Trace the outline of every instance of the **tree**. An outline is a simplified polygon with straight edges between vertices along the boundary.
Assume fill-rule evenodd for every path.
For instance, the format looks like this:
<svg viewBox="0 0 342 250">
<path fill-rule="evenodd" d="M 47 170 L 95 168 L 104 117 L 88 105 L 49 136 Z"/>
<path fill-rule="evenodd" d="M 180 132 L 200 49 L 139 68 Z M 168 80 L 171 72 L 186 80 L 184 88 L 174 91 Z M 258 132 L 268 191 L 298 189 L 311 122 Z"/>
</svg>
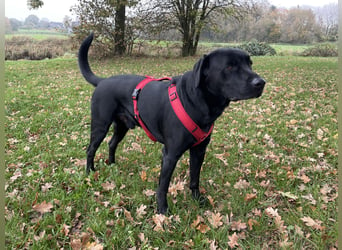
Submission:
<svg viewBox="0 0 342 250">
<path fill-rule="evenodd" d="M 39 18 L 35 15 L 30 15 L 25 19 L 24 24 L 27 28 L 34 28 L 38 26 L 39 22 Z"/>
<path fill-rule="evenodd" d="M 102 43 L 104 49 L 114 51 L 114 54 L 121 55 L 125 53 L 126 49 L 126 7 L 133 5 L 137 2 L 134 1 L 122 0 L 79 0 L 78 4 L 71 9 L 77 16 L 80 22 L 80 25 L 74 29 L 74 33 L 82 37 L 91 30 L 98 32 L 101 36 L 101 38 L 98 42 Z"/>
<path fill-rule="evenodd" d="M 292 43 L 311 43 L 317 40 L 319 33 L 319 29 L 316 22 L 315 15 L 311 9 L 291 8 L 293 9 L 288 10 L 282 21 L 281 26 L 281 33 L 282 35 L 280 39 L 281 42 Z"/>
<path fill-rule="evenodd" d="M 210 15 L 215 12 L 220 10 L 223 11 L 228 9 L 226 8 L 237 6 L 236 0 L 167 0 L 163 1 L 153 0 L 148 3 L 141 3 L 146 6 L 144 10 L 139 12 L 144 14 L 140 16 L 141 21 L 149 24 L 150 30 L 159 32 L 168 29 L 177 28 L 182 36 L 182 56 L 191 56 L 196 53 L 199 40 L 202 31 L 206 23 L 208 23 Z"/>
<path fill-rule="evenodd" d="M 326 40 L 335 41 L 337 40 L 338 32 L 338 13 L 339 11 L 338 4 L 332 3 L 329 4 L 324 6 L 316 9 L 315 11 L 316 17 L 321 28 L 323 35 Z"/>
<path fill-rule="evenodd" d="M 43 4 L 43 1 L 39 0 L 28 0 L 27 3 L 29 8 L 32 9 L 37 9 L 43 6 L 44 2 Z"/>
</svg>

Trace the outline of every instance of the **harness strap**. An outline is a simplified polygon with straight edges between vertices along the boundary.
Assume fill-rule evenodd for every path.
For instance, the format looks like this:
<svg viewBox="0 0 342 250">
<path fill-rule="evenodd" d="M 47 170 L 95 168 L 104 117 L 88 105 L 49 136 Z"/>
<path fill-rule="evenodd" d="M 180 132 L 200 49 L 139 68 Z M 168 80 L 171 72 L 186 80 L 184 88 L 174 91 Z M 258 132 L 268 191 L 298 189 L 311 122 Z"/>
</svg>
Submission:
<svg viewBox="0 0 342 250">
<path fill-rule="evenodd" d="M 195 146 L 199 144 L 207 138 L 211 133 L 213 129 L 214 125 L 213 123 L 208 132 L 204 132 L 191 118 L 187 113 L 184 108 L 179 98 L 176 90 L 176 86 L 175 84 L 171 84 L 168 89 L 169 97 L 170 102 L 175 113 L 186 129 L 195 137 L 197 141 L 193 146 Z"/>
<path fill-rule="evenodd" d="M 195 146 L 199 144 L 207 138 L 212 132 L 214 125 L 213 123 L 208 132 L 204 132 L 191 118 L 187 113 L 184 108 L 179 98 L 177 93 L 175 84 L 171 84 L 168 88 L 169 99 L 173 109 L 178 118 L 187 130 L 194 136 L 197 141 L 193 146 Z M 142 120 L 140 116 L 137 104 L 138 98 L 141 91 L 148 83 L 152 81 L 157 81 L 170 80 L 172 79 L 167 77 L 163 78 L 155 79 L 149 76 L 145 76 L 147 77 L 137 85 L 132 94 L 133 103 L 135 118 L 143 129 L 147 135 L 151 140 L 155 142 L 157 140 L 148 129 Z"/>
<path fill-rule="evenodd" d="M 171 78 L 166 78 L 168 77 L 157 79 L 155 79 L 149 76 L 145 76 L 147 77 L 137 85 L 132 94 L 133 103 L 135 118 L 143 129 L 149 138 L 153 141 L 157 141 L 157 140 L 148 129 L 142 120 L 140 116 L 137 104 L 137 102 L 139 94 L 141 91 L 149 82 L 154 81 L 171 80 Z"/>
</svg>

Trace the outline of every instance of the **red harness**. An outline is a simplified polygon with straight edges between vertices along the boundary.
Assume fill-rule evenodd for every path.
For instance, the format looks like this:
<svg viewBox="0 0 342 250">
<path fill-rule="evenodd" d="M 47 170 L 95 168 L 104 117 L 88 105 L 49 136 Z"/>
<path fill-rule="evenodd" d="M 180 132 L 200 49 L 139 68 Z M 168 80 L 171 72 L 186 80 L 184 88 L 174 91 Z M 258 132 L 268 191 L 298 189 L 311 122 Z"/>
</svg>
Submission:
<svg viewBox="0 0 342 250">
<path fill-rule="evenodd" d="M 200 128 L 191 118 L 186 112 L 179 98 L 177 93 L 175 84 L 171 84 L 168 89 L 169 99 L 173 109 L 178 118 L 182 123 L 187 130 L 196 138 L 197 142 L 193 146 L 197 145 L 206 139 L 211 133 L 213 129 L 214 125 L 211 126 L 208 132 L 203 132 Z M 154 79 L 148 76 L 147 78 L 140 82 L 136 87 L 132 94 L 135 118 L 148 136 L 152 141 L 157 141 L 157 140 L 148 129 L 140 117 L 137 105 L 138 96 L 140 92 L 148 83 L 152 81 L 156 81 L 171 80 L 171 78 L 167 78 Z"/>
</svg>

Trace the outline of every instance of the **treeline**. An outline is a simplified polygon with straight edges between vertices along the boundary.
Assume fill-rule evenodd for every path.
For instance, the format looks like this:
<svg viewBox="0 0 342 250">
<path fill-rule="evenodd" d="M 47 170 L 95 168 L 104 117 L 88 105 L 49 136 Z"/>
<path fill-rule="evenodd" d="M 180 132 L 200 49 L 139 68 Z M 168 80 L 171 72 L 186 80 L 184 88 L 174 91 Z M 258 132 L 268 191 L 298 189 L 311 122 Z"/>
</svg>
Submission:
<svg viewBox="0 0 342 250">
<path fill-rule="evenodd" d="M 271 5 L 266 1 L 257 2 L 249 11 L 241 12 L 241 16 L 231 16 L 225 17 L 221 15 L 216 15 L 210 23 L 203 31 L 202 35 L 202 39 L 214 41 L 235 42 L 248 41 L 254 39 L 264 42 L 273 43 L 307 44 L 317 42 L 330 42 L 337 41 L 338 37 L 338 4 L 329 4 L 322 7 L 298 7 L 289 9 L 281 8 L 277 8 Z"/>
<path fill-rule="evenodd" d="M 30 16 L 26 17 L 24 21 L 21 21 L 15 18 L 11 18 L 5 17 L 5 30 L 6 34 L 9 34 L 17 31 L 20 29 L 28 29 L 26 30 L 35 29 L 51 29 L 58 30 L 71 33 L 72 32 L 72 28 L 78 25 L 78 22 L 72 21 L 72 20 L 69 16 L 65 16 L 63 22 L 54 22 L 50 21 L 46 18 L 38 19 L 40 18 L 35 15 L 28 15 Z"/>
</svg>

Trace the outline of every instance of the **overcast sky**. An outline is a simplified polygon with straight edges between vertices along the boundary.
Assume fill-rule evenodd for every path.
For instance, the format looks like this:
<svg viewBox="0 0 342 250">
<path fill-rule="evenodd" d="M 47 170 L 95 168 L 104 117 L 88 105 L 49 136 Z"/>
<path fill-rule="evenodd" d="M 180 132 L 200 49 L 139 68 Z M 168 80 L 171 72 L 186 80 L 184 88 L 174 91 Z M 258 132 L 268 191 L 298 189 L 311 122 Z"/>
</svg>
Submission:
<svg viewBox="0 0 342 250">
<path fill-rule="evenodd" d="M 38 10 L 29 10 L 27 6 L 27 0 L 5 0 L 5 13 L 6 17 L 11 18 L 15 18 L 23 21 L 28 15 L 33 14 L 40 18 L 46 18 L 51 21 L 55 21 L 62 22 L 65 15 L 71 16 L 70 7 L 76 4 L 78 0 L 43 0 L 44 4 L 43 7 Z M 317 6 L 322 6 L 331 3 L 338 3 L 338 0 L 267 0 L 272 4 L 279 7 L 287 7 L 285 8 L 300 6 L 304 5 Z"/>
</svg>

